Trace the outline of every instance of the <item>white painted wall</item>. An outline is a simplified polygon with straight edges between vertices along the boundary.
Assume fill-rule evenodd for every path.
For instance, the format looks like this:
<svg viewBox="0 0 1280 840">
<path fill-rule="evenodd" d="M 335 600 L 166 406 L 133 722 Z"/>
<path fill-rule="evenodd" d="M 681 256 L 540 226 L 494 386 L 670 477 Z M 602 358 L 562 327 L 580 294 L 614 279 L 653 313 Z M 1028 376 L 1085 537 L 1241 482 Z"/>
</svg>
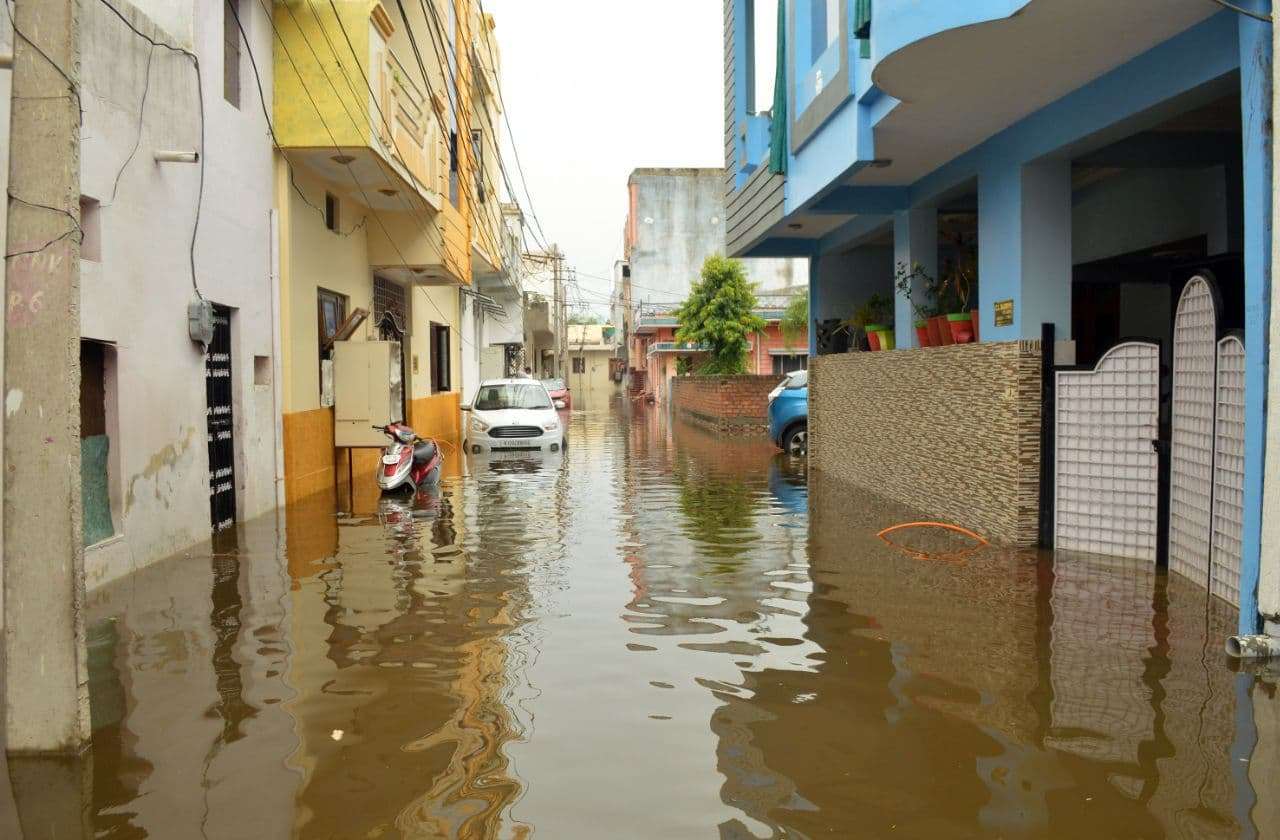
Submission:
<svg viewBox="0 0 1280 840">
<path fill-rule="evenodd" d="M 459 292 L 460 309 L 461 399 L 463 404 L 471 403 L 479 386 L 480 376 L 481 335 L 485 316 L 476 300 L 469 295 Z"/>
<path fill-rule="evenodd" d="M 204 357 L 187 335 L 186 307 L 193 295 L 189 252 L 200 184 L 200 165 L 154 162 L 157 149 L 193 150 L 201 147 L 201 110 L 192 60 L 141 40 L 100 3 L 81 5 L 82 78 L 85 90 L 82 136 L 82 194 L 100 201 L 101 262 L 82 261 L 82 335 L 115 345 L 118 372 L 118 433 L 111 442 L 120 467 L 112 483 L 120 503 L 114 522 L 118 537 L 86 552 L 87 585 L 93 587 L 206 539 L 210 531 Z M 233 308 L 233 374 L 235 381 L 237 512 L 242 521 L 272 509 L 275 503 L 274 473 L 280 446 L 272 381 L 254 385 L 254 356 L 264 357 L 268 380 L 274 380 L 271 266 L 272 150 L 247 53 L 242 46 L 240 110 L 223 99 L 223 4 L 218 0 L 142 0 L 160 26 L 124 1 L 117 6 L 152 37 L 193 49 L 200 57 L 204 115 L 204 186 L 195 251 L 196 280 L 205 298 Z M 268 102 L 271 95 L 271 30 L 260 3 L 240 4 Z"/>
<path fill-rule="evenodd" d="M 636 233 L 630 256 L 634 303 L 666 303 L 683 301 L 698 278 L 705 258 L 715 254 L 724 254 L 726 249 L 726 218 L 722 169 L 640 169 L 632 173 L 629 184 L 635 195 L 634 218 L 630 227 Z M 761 291 L 808 286 L 807 259 L 743 259 L 748 277 Z"/>
</svg>

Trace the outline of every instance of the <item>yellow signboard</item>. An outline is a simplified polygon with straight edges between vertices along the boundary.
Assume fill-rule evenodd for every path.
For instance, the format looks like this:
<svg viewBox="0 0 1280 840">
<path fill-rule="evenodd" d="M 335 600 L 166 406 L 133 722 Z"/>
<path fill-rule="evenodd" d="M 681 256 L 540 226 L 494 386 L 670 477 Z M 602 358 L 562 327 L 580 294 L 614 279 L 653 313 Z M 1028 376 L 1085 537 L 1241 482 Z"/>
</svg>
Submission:
<svg viewBox="0 0 1280 840">
<path fill-rule="evenodd" d="M 994 320 L 995 326 L 999 327 L 1004 326 L 1012 326 L 1014 317 L 1014 301 L 1010 299 L 995 302 Z"/>
</svg>

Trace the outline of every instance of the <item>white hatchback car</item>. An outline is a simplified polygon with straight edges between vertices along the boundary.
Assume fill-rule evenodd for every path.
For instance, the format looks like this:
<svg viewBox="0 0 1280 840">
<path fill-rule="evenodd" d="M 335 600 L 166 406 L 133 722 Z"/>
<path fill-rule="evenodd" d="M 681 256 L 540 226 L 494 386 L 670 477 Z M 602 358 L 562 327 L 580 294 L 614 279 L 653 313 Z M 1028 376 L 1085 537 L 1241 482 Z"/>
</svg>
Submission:
<svg viewBox="0 0 1280 840">
<path fill-rule="evenodd" d="M 522 378 L 487 380 L 481 384 L 471 405 L 461 407 L 471 415 L 466 424 L 466 450 L 472 453 L 519 451 L 561 451 L 565 442 L 565 431 L 559 415 L 545 386 L 537 380 Z"/>
</svg>

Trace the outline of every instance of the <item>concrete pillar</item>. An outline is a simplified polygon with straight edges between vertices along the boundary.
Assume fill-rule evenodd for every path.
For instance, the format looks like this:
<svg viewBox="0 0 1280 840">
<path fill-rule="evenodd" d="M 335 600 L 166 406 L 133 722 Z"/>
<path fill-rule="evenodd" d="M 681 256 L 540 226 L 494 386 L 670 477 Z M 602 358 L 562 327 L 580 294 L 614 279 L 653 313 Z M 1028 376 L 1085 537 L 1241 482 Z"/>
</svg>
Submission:
<svg viewBox="0 0 1280 840">
<path fill-rule="evenodd" d="M 905 266 L 908 272 L 917 263 L 932 277 L 936 277 L 938 269 L 938 228 L 936 207 L 922 207 L 898 212 L 894 214 L 895 330 L 896 347 L 901 348 L 918 347 L 914 327 L 915 316 L 910 299 L 896 289 L 896 276 L 899 266 Z M 923 283 L 915 282 L 912 293 L 918 305 L 924 301 Z"/>
<path fill-rule="evenodd" d="M 1274 619 L 1280 616 L 1280 410 L 1266 411 L 1265 460 L 1265 473 L 1260 544 L 1260 576 L 1258 588 L 1258 602 L 1259 612 Z M 1266 382 L 1272 407 L 1280 404 L 1280 296 L 1270 295 L 1270 278 L 1268 274 L 1267 287 L 1270 308 L 1268 330 L 1269 359 Z M 1269 244 L 1271 266 L 1280 261 L 1280 238 L 1273 224 Z M 1280 191 L 1271 190 L 1272 218 L 1280 213 Z M 1273 66 L 1272 105 L 1274 114 L 1280 89 Z M 1280 26 L 1271 26 L 1273 50 L 1280 45 Z M 1273 145 L 1271 151 L 1272 171 L 1275 172 L 1280 146 Z M 1280 769 L 1280 759 L 1275 766 Z"/>
<path fill-rule="evenodd" d="M 1060 341 L 1071 338 L 1071 226 L 1072 204 L 1070 162 L 1065 160 L 1030 164 L 1002 163 L 979 173 L 979 284 L 977 304 L 981 313 L 981 338 L 985 341 L 1005 341 L 1040 338 L 1042 323 L 1053 322 Z M 1013 300 L 1013 324 L 997 327 L 994 318 L 996 302 Z"/>
<path fill-rule="evenodd" d="M 819 279 L 819 273 L 821 258 L 815 255 L 809 258 L 808 265 L 809 310 L 808 316 L 809 322 L 808 343 L 810 363 L 818 355 L 817 332 L 817 322 L 821 312 L 822 289 Z"/>
<path fill-rule="evenodd" d="M 81 521 L 79 425 L 79 104 L 77 26 L 78 3 L 68 0 L 17 4 L 14 45 L 5 303 L 4 368 L 5 424 L 2 528 L 6 601 L 6 731 L 8 752 L 32 754 L 79 751 L 90 736 L 83 617 L 84 584 Z"/>
</svg>

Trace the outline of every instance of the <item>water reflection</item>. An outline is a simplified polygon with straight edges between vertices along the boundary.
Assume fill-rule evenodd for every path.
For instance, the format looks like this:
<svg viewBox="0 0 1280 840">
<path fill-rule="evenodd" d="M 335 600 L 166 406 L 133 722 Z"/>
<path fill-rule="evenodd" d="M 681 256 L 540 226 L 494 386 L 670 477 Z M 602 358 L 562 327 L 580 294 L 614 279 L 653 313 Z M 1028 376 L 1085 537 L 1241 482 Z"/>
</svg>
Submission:
<svg viewBox="0 0 1280 840">
<path fill-rule="evenodd" d="M 51 837 L 689 837 L 1266 836 L 1280 833 L 1274 778 L 1280 769 L 1277 669 L 1234 673 L 1219 651 L 1234 618 L 1186 581 L 1129 564 L 983 548 L 956 564 L 917 559 L 876 539 L 884 526 L 919 518 L 776 455 L 771 447 L 668 426 L 659 411 L 575 412 L 570 450 L 553 460 L 460 460 L 440 487 L 413 497 L 367 498 L 364 488 L 294 506 L 280 518 L 252 523 L 209 550 L 158 565 L 92 595 L 89 622 L 94 751 L 73 768 L 10 764 L 13 797 L 27 834 L 46 837 L 49 814 L 63 815 Z M 91 797 L 91 827 L 67 817 Z"/>
</svg>

